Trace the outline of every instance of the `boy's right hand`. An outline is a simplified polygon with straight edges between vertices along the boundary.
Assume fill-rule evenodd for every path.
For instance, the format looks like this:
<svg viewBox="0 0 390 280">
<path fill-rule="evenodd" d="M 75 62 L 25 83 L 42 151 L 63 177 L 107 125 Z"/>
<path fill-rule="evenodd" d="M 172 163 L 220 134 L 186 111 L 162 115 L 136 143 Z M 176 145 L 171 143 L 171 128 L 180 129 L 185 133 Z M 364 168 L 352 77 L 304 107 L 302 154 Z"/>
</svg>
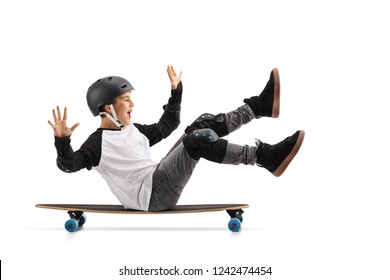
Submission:
<svg viewBox="0 0 390 280">
<path fill-rule="evenodd" d="M 49 119 L 48 124 L 53 128 L 54 134 L 57 137 L 62 138 L 70 136 L 73 132 L 79 125 L 79 123 L 74 124 L 73 126 L 69 128 L 66 123 L 67 117 L 67 109 L 65 106 L 64 111 L 63 117 L 62 119 L 61 112 L 58 105 L 57 110 L 53 109 L 52 110 L 54 122 L 54 125 Z"/>
</svg>

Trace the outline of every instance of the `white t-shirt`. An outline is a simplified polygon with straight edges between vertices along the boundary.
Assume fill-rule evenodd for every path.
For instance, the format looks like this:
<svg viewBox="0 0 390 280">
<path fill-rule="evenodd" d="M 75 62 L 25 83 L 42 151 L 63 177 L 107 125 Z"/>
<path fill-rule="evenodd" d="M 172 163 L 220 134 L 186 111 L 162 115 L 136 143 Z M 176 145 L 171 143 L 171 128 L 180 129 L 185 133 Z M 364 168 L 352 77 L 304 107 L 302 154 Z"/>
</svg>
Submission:
<svg viewBox="0 0 390 280">
<path fill-rule="evenodd" d="M 125 208 L 140 210 L 148 210 L 149 202 L 152 190 L 152 176 L 157 164 L 151 159 L 150 155 L 149 140 L 132 124 L 119 131 L 117 130 L 102 130 L 102 149 L 100 162 L 98 166 L 94 167 L 106 181 L 111 190 Z"/>
</svg>

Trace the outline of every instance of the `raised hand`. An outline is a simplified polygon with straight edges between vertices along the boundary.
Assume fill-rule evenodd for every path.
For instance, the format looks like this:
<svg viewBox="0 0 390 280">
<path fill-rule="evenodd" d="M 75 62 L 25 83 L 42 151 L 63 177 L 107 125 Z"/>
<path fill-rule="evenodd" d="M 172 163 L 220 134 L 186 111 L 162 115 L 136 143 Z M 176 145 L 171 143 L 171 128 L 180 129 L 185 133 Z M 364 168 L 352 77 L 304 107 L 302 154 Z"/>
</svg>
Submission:
<svg viewBox="0 0 390 280">
<path fill-rule="evenodd" d="M 74 124 L 73 126 L 69 128 L 66 123 L 67 117 L 67 109 L 65 106 L 63 116 L 62 118 L 61 112 L 59 106 L 57 106 L 56 109 L 52 109 L 54 124 L 49 120 L 48 122 L 51 127 L 53 128 L 54 134 L 57 137 L 62 138 L 70 136 L 73 132 L 79 125 L 79 123 Z"/>
<path fill-rule="evenodd" d="M 174 70 L 173 66 L 168 66 L 167 68 L 167 72 L 171 83 L 172 89 L 176 89 L 178 84 L 179 84 L 182 78 L 182 71 L 180 71 L 179 76 L 177 75 L 175 70 Z"/>
</svg>

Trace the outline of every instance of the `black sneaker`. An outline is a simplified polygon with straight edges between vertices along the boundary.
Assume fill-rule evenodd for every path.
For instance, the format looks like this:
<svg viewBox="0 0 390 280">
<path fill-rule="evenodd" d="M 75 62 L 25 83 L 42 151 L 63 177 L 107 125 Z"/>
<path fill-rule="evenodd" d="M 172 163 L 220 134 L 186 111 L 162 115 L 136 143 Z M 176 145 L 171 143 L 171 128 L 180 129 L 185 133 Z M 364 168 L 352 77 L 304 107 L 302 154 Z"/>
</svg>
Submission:
<svg viewBox="0 0 390 280">
<path fill-rule="evenodd" d="M 266 85 L 262 92 L 259 96 L 254 96 L 250 98 L 244 99 L 244 102 L 249 105 L 252 110 L 257 118 L 264 116 L 269 117 L 276 118 L 279 116 L 280 106 L 280 80 L 278 68 L 274 68 L 271 72 L 269 80 Z"/>
<path fill-rule="evenodd" d="M 265 168 L 269 171 L 275 176 L 281 176 L 285 170 L 298 152 L 304 139 L 305 131 L 299 130 L 291 136 L 280 142 L 274 145 L 270 145 L 262 142 L 259 139 L 257 143 L 258 147 L 256 154 L 257 154 L 257 165 Z"/>
</svg>

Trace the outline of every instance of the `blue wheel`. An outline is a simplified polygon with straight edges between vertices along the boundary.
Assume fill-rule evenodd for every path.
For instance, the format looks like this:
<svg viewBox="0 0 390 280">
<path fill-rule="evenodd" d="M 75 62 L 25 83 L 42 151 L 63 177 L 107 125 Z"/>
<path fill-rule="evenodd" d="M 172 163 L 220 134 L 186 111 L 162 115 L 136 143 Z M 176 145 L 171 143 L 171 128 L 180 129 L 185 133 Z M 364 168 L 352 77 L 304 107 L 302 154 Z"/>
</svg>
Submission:
<svg viewBox="0 0 390 280">
<path fill-rule="evenodd" d="M 238 232 L 240 230 L 241 226 L 241 221 L 237 218 L 233 218 L 229 221 L 228 226 L 229 230 L 231 230 L 233 232 Z"/>
<path fill-rule="evenodd" d="M 70 220 L 66 221 L 65 225 L 65 229 L 69 232 L 74 232 L 78 229 L 79 225 L 78 221 L 74 219 L 68 219 Z"/>
<path fill-rule="evenodd" d="M 87 219 L 86 215 L 84 214 L 82 214 L 79 219 L 78 223 L 79 225 L 77 226 L 81 227 L 86 223 Z"/>
<path fill-rule="evenodd" d="M 238 215 L 240 215 L 240 217 L 238 218 L 242 224 L 243 223 L 243 216 L 242 215 L 240 215 L 240 212 L 236 212 L 236 219 Z M 242 214 L 242 213 L 241 214 Z"/>
</svg>

